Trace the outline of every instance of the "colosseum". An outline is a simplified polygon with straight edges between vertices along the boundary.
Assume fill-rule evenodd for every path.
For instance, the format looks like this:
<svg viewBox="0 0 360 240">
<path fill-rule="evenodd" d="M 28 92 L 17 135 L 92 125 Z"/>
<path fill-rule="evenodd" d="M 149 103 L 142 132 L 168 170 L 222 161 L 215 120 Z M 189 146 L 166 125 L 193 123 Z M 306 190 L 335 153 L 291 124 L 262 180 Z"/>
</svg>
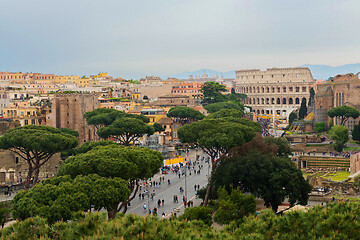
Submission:
<svg viewBox="0 0 360 240">
<path fill-rule="evenodd" d="M 245 100 L 245 104 L 251 107 L 256 114 L 277 114 L 286 117 L 294 110 L 300 107 L 302 99 L 305 98 L 308 102 L 311 87 L 314 87 L 315 81 L 312 76 L 311 71 L 307 68 L 298 67 L 296 68 L 272 68 L 262 71 L 258 69 L 248 70 L 240 70 L 236 71 L 236 92 L 248 95 Z"/>
</svg>

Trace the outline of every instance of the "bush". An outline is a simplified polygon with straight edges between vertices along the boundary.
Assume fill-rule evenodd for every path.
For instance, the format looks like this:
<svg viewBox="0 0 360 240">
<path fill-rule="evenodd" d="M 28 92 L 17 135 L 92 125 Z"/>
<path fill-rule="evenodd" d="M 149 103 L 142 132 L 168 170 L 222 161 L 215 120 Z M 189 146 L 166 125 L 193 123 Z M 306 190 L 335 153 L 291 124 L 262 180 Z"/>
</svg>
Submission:
<svg viewBox="0 0 360 240">
<path fill-rule="evenodd" d="M 318 123 L 315 123 L 315 131 L 318 132 L 324 132 L 325 130 L 325 124 L 322 122 Z"/>
<path fill-rule="evenodd" d="M 212 213 L 211 209 L 203 207 L 193 207 L 191 208 L 186 208 L 184 214 L 179 217 L 180 220 L 184 219 L 191 220 L 200 220 L 204 222 L 205 224 L 210 226 L 212 223 L 212 216 L 211 218 Z"/>
</svg>

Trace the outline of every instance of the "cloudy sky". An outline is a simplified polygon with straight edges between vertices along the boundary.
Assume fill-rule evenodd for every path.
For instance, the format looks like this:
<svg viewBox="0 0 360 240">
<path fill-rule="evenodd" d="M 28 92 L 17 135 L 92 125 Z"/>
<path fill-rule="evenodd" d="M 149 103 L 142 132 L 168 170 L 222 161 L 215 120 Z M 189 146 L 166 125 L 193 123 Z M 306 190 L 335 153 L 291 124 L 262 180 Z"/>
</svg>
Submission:
<svg viewBox="0 0 360 240">
<path fill-rule="evenodd" d="M 130 78 L 139 78 L 149 74 L 159 76 L 204 68 L 225 71 L 248 68 L 289 67 L 310 64 L 340 65 L 360 62 L 360 0 L 100 0 L 0 0 L 0 71 L 14 71 L 88 75 L 103 71 L 115 76 Z"/>
</svg>

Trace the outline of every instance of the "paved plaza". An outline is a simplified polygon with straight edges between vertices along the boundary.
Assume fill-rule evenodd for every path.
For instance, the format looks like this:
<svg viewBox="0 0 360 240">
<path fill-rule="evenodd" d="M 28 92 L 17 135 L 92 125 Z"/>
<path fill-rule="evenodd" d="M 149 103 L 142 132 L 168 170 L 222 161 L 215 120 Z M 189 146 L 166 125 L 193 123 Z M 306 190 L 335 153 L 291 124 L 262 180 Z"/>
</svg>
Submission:
<svg viewBox="0 0 360 240">
<path fill-rule="evenodd" d="M 158 215 L 160 218 L 163 212 L 170 216 L 171 212 L 176 212 L 180 216 L 184 211 L 183 197 L 186 190 L 187 201 L 194 201 L 194 206 L 199 206 L 203 200 L 196 198 L 194 185 L 199 185 L 201 189 L 207 185 L 207 179 L 208 173 L 212 170 L 208 163 L 201 161 L 203 155 L 206 160 L 208 156 L 201 150 L 192 150 L 187 154 L 182 156 L 188 161 L 194 162 L 197 154 L 201 156 L 198 164 L 194 165 L 196 173 L 201 165 L 200 174 L 195 173 L 193 168 L 190 169 L 191 176 L 188 169 L 186 171 L 186 178 L 183 174 L 179 179 L 179 175 L 168 170 L 168 174 L 156 174 L 150 181 L 160 182 L 160 178 L 164 177 L 164 181 L 162 180 L 160 186 L 142 187 L 141 191 L 139 191 L 136 197 L 131 201 L 131 205 L 128 209 L 127 213 L 135 213 L 144 216 L 149 214 L 149 206 L 152 211 L 156 206 Z M 139 193 L 143 193 L 147 190 L 150 194 L 144 194 L 144 199 L 139 199 Z M 158 207 L 158 200 L 164 200 L 164 206 Z M 173 199 L 174 195 L 178 195 L 178 202 L 174 203 Z M 155 191 L 155 195 L 152 201 L 149 195 L 153 193 Z M 179 188 L 182 187 L 184 191 L 181 194 Z M 146 211 L 144 211 L 144 205 L 146 205 Z M 170 185 L 168 182 L 170 179 Z M 183 171 L 184 166 L 181 171 Z"/>
</svg>

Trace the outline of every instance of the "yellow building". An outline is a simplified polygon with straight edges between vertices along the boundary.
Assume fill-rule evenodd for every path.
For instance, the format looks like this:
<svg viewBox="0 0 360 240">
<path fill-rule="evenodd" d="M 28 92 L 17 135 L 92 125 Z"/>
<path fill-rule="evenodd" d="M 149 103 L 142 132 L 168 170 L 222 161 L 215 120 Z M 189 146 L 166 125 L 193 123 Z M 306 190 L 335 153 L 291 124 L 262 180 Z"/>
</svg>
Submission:
<svg viewBox="0 0 360 240">
<path fill-rule="evenodd" d="M 89 82 L 89 78 L 80 78 L 80 76 L 76 75 L 71 75 L 67 76 L 55 76 L 55 83 L 62 84 L 70 83 L 78 85 L 80 87 L 88 87 L 90 85 Z"/>
<path fill-rule="evenodd" d="M 41 109 L 40 107 L 32 106 L 31 106 L 25 102 L 20 102 L 22 103 L 16 103 L 12 105 L 11 105 L 7 108 L 3 108 L 3 116 L 6 118 L 10 118 L 17 122 L 22 126 L 29 125 L 45 125 L 46 119 L 46 113 L 47 113 L 49 109 Z"/>
</svg>

